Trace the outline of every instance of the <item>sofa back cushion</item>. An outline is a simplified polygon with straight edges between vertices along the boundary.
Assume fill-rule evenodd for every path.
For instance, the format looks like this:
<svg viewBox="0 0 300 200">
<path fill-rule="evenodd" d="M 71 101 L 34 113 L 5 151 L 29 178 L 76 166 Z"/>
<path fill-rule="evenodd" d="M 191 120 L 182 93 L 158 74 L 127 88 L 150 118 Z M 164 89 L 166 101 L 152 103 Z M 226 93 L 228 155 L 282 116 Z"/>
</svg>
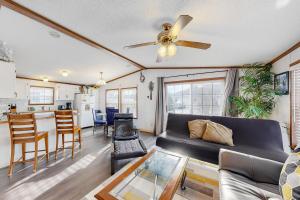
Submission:
<svg viewBox="0 0 300 200">
<path fill-rule="evenodd" d="M 233 141 L 232 134 L 232 130 L 220 124 L 210 121 L 208 123 L 207 121 L 206 129 L 203 135 L 202 139 L 206 141 L 214 142 L 216 143 L 223 144 L 231 146 L 234 146 Z"/>
<path fill-rule="evenodd" d="M 187 115 L 189 114 L 176 114 L 168 113 L 167 129 L 166 127 L 168 133 L 180 134 L 187 138 L 189 137 L 188 122 L 197 119 L 210 120 L 217 123 L 221 124 L 227 127 L 232 130 L 233 134 L 233 143 L 237 146 L 242 145 L 257 148 L 269 150 L 282 150 L 283 152 L 283 147 L 281 131 L 278 121 L 268 120 L 254 119 L 236 118 L 217 116 Z"/>
</svg>

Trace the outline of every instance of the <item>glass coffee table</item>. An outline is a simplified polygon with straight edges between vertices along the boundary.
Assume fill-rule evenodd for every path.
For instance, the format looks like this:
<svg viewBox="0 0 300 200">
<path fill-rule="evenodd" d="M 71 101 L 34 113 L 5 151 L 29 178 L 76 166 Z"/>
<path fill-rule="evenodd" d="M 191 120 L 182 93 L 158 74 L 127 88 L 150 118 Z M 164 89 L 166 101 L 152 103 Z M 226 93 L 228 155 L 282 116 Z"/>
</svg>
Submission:
<svg viewBox="0 0 300 200">
<path fill-rule="evenodd" d="M 167 151 L 157 148 L 155 148 L 134 163 L 125 171 L 111 180 L 109 184 L 105 186 L 102 190 L 95 195 L 96 198 L 100 200 L 162 200 L 172 199 L 179 185 L 183 183 L 185 176 L 185 169 L 188 159 L 187 157 Z"/>
</svg>

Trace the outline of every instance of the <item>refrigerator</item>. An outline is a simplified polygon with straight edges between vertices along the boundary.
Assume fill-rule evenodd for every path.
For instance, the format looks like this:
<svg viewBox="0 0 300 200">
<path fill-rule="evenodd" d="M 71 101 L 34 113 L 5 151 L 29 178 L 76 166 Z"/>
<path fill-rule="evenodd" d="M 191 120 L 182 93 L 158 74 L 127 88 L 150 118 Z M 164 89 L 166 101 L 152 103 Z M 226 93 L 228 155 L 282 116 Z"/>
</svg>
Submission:
<svg viewBox="0 0 300 200">
<path fill-rule="evenodd" d="M 82 128 L 93 126 L 94 126 L 93 115 L 93 110 L 95 106 L 95 96 L 90 94 L 76 94 L 75 97 L 74 108 L 77 110 L 78 114 L 78 125 Z"/>
</svg>

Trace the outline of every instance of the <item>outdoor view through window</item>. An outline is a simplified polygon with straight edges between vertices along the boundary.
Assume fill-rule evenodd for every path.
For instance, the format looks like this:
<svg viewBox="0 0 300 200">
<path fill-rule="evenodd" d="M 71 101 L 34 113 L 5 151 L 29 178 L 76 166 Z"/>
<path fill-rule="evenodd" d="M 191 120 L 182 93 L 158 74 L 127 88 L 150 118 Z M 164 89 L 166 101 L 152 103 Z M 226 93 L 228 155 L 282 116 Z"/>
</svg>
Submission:
<svg viewBox="0 0 300 200">
<path fill-rule="evenodd" d="M 191 114 L 206 115 L 221 115 L 222 113 L 223 98 L 224 88 L 224 80 L 209 82 L 193 82 L 177 83 L 173 83 L 167 84 L 167 111 L 173 113 Z"/>
</svg>

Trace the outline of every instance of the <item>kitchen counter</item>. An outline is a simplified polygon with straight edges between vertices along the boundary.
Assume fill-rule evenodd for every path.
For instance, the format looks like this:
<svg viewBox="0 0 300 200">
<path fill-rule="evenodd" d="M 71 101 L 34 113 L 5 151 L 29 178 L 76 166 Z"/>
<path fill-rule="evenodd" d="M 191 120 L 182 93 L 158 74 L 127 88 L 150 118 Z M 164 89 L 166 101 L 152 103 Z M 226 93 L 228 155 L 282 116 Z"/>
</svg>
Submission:
<svg viewBox="0 0 300 200">
<path fill-rule="evenodd" d="M 40 131 L 46 131 L 48 132 L 49 142 L 49 152 L 55 152 L 56 136 L 55 130 L 56 126 L 54 116 L 54 110 L 51 111 L 44 111 L 22 112 L 25 113 L 35 113 L 36 118 L 37 130 Z M 10 155 L 10 135 L 8 123 L 7 121 L 0 121 L 0 168 L 6 167 L 9 165 Z M 15 154 L 15 159 L 19 159 L 22 155 L 21 150 L 21 145 L 16 145 Z M 27 151 L 31 151 L 34 150 L 34 143 L 31 143 L 26 145 Z M 44 142 L 40 140 L 39 145 L 39 149 L 45 149 L 44 146 Z M 64 140 L 68 141 L 72 138 L 70 134 L 66 135 L 66 139 Z M 26 154 L 27 158 L 32 158 L 33 154 L 29 153 L 31 154 Z M 74 121 L 76 125 L 77 123 L 77 117 L 74 117 Z M 77 116 L 77 112 L 75 109 L 73 114 Z M 60 139 L 60 145 L 61 143 L 61 137 Z M 42 151 L 41 154 L 43 153 Z"/>
<path fill-rule="evenodd" d="M 49 119 L 55 118 L 54 117 L 54 111 L 56 110 L 50 110 L 46 111 L 34 111 L 18 112 L 22 114 L 25 113 L 34 113 L 36 118 L 36 120 Z M 6 120 L 0 120 L 0 125 L 3 124 L 8 124 L 8 121 Z M 73 110 L 74 117 L 76 114 L 77 116 L 77 110 Z"/>
</svg>

